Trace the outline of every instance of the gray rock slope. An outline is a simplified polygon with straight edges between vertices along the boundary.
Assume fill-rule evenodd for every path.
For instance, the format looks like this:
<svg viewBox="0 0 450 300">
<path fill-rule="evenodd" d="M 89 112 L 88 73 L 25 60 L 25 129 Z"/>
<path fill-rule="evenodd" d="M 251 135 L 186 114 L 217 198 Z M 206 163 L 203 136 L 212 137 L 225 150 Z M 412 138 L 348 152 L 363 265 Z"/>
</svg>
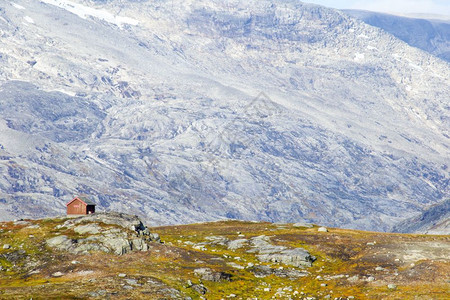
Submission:
<svg viewBox="0 0 450 300">
<path fill-rule="evenodd" d="M 431 53 L 449 62 L 450 62 L 450 21 L 446 20 L 441 20 L 404 17 L 381 13 L 367 11 L 353 10 L 343 10 L 348 14 L 365 22 L 370 25 L 378 27 L 404 41 L 410 45 Z"/>
<path fill-rule="evenodd" d="M 414 233 L 437 234 L 450 234 L 450 200 L 446 200 L 427 209 L 419 215 L 401 222 L 394 227 L 394 232 L 409 233 Z"/>
<path fill-rule="evenodd" d="M 64 212 L 66 202 L 78 193 L 89 194 L 98 204 L 98 210 L 115 210 L 139 215 L 150 224 L 186 223 L 226 218 L 252 219 L 289 222 L 314 222 L 326 225 L 387 231 L 396 223 L 421 212 L 425 208 L 449 197 L 450 65 L 441 60 L 410 46 L 379 29 L 352 18 L 339 11 L 293 1 L 266 0 L 245 2 L 208 0 L 194 1 L 110 1 L 16 0 L 0 3 L 0 215 L 2 219 L 56 215 Z"/>
</svg>

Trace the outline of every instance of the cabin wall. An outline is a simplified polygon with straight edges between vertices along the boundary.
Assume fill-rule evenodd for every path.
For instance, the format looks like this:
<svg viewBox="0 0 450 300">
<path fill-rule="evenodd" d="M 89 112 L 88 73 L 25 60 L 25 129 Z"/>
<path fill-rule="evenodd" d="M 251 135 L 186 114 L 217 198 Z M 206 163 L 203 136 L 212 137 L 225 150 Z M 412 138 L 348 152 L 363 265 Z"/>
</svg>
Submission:
<svg viewBox="0 0 450 300">
<path fill-rule="evenodd" d="M 67 206 L 67 214 L 78 214 L 76 215 L 86 214 L 86 206 L 83 202 L 79 200 L 75 200 Z"/>
</svg>

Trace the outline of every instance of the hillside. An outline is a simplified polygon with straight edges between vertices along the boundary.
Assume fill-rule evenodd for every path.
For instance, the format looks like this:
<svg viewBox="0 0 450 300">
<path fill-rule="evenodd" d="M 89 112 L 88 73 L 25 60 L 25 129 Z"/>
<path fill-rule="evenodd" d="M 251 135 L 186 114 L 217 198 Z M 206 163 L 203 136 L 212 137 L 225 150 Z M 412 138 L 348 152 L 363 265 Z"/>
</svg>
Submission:
<svg viewBox="0 0 450 300">
<path fill-rule="evenodd" d="M 410 45 L 428 52 L 450 63 L 450 20 L 428 19 L 422 17 L 405 17 L 367 11 L 353 10 L 345 10 L 343 11 L 354 17 L 362 20 L 366 23 L 373 26 L 378 27 L 392 34 L 396 37 L 404 41 Z"/>
<path fill-rule="evenodd" d="M 386 231 L 399 222 L 421 213 L 428 207 L 449 198 L 450 116 L 448 102 L 450 91 L 450 65 L 444 61 L 411 46 L 383 31 L 335 10 L 294 1 L 263 0 L 245 2 L 209 0 L 193 1 L 118 1 L 15 0 L 0 3 L 0 214 L 2 220 L 55 216 L 63 213 L 67 202 L 75 195 L 88 194 L 100 209 L 124 211 L 136 214 L 154 225 L 201 222 L 227 218 L 276 222 L 313 222 L 329 226 Z"/>
<path fill-rule="evenodd" d="M 398 224 L 394 228 L 394 232 L 412 233 L 435 234 L 449 234 L 450 230 L 450 199 L 441 203 L 434 205 L 427 209 L 422 213 L 412 218 L 406 220 Z"/>
<path fill-rule="evenodd" d="M 448 286 L 450 270 L 448 250 L 450 243 L 449 236 L 433 236 L 379 233 L 329 228 L 323 231 L 310 224 L 279 224 L 231 221 L 147 228 L 136 217 L 117 213 L 110 213 L 84 217 L 18 221 L 0 223 L 0 299 L 103 299 L 107 298 L 120 299 L 219 299 L 318 299 L 449 299 Z"/>
</svg>

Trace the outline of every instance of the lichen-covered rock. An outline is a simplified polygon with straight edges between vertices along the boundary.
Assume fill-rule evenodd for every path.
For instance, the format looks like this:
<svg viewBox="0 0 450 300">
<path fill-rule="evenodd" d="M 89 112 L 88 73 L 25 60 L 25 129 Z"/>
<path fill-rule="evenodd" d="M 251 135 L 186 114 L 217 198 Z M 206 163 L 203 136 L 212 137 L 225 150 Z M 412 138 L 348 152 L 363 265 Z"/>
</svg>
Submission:
<svg viewBox="0 0 450 300">
<path fill-rule="evenodd" d="M 159 234 L 155 233 L 151 233 L 148 235 L 151 242 L 152 241 L 158 242 L 160 241 L 160 237 Z M 147 229 L 148 231 L 148 228 Z"/>
<path fill-rule="evenodd" d="M 71 248 L 73 244 L 72 240 L 67 237 L 68 236 L 62 235 L 61 236 L 57 236 L 53 238 L 48 239 L 46 242 L 48 246 L 59 249 L 60 250 L 67 250 Z"/>
<path fill-rule="evenodd" d="M 147 241 L 154 239 L 159 241 L 159 235 L 153 236 L 148 229 L 143 224 L 138 217 L 125 214 L 115 213 L 99 213 L 70 219 L 55 229 L 63 229 L 61 228 L 73 229 L 74 233 L 83 236 L 75 239 L 70 239 L 65 235 L 57 236 L 47 240 L 47 245 L 58 250 L 66 251 L 77 254 L 80 253 L 88 253 L 92 251 L 99 251 L 121 255 L 133 251 L 148 251 Z"/>
<path fill-rule="evenodd" d="M 196 284 L 192 286 L 192 289 L 196 291 L 198 293 L 202 295 L 206 294 L 208 290 L 203 284 Z"/>
<path fill-rule="evenodd" d="M 226 245 L 229 243 L 229 239 L 225 237 L 221 236 L 209 236 L 205 238 L 205 239 L 209 241 L 209 244 L 214 245 L 228 246 Z"/>
<path fill-rule="evenodd" d="M 143 232 L 147 229 L 142 222 L 137 216 L 114 212 L 106 212 L 104 213 L 98 213 L 72 218 L 66 221 L 63 226 L 69 228 L 81 223 L 102 223 L 112 225 L 116 225 L 122 228 L 138 232 Z"/>
<path fill-rule="evenodd" d="M 303 249 L 299 248 L 292 249 L 287 249 L 277 252 L 269 253 L 256 256 L 260 261 L 265 262 L 277 262 L 298 267 L 303 266 L 310 267 L 315 258 L 309 254 L 309 252 Z"/>
<path fill-rule="evenodd" d="M 132 250 L 131 243 L 131 241 L 123 237 L 113 236 L 109 236 L 111 237 L 106 237 L 100 240 L 106 247 L 112 250 L 114 254 L 121 255 L 126 254 Z"/>
<path fill-rule="evenodd" d="M 88 224 L 86 225 L 80 225 L 74 228 L 74 231 L 79 234 L 96 234 L 100 233 L 101 229 L 97 224 Z"/>
<path fill-rule="evenodd" d="M 148 246 L 146 242 L 143 239 L 139 238 L 133 238 L 131 242 L 131 246 L 132 250 L 141 251 L 146 251 L 148 250 Z"/>
<path fill-rule="evenodd" d="M 199 277 L 203 280 L 218 282 L 225 280 L 226 281 L 230 281 L 231 279 L 231 275 L 227 273 L 221 272 L 216 272 L 212 270 L 209 268 L 200 268 L 194 270 L 194 274 Z"/>
<path fill-rule="evenodd" d="M 257 258 L 262 262 L 277 262 L 298 267 L 305 266 L 310 267 L 316 258 L 304 249 L 300 248 L 289 248 L 282 246 L 277 246 L 270 243 L 269 237 L 263 235 L 255 237 L 250 240 L 252 248 L 246 252 L 253 253 L 257 253 Z"/>
<path fill-rule="evenodd" d="M 298 227 L 313 228 L 313 224 L 300 222 L 298 223 L 293 224 L 293 227 L 297 227 L 298 229 Z"/>
</svg>

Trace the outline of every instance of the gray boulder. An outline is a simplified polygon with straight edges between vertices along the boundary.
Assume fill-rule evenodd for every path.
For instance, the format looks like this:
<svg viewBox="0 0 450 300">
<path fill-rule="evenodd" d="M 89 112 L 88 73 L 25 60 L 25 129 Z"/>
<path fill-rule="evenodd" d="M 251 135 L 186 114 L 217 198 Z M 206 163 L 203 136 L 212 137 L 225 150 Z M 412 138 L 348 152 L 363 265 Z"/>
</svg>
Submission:
<svg viewBox="0 0 450 300">
<path fill-rule="evenodd" d="M 298 227 L 313 228 L 313 224 L 308 223 L 304 223 L 301 222 L 293 224 L 293 227 L 297 227 L 298 229 Z"/>
<path fill-rule="evenodd" d="M 215 245 L 227 246 L 229 242 L 229 239 L 225 237 L 221 236 L 209 236 L 205 238 L 205 239 L 209 241 L 208 244 Z"/>
<path fill-rule="evenodd" d="M 64 235 L 60 235 L 62 236 L 57 236 L 53 238 L 51 238 L 46 241 L 47 245 L 53 248 L 55 248 L 59 250 L 70 250 L 73 245 L 73 241 L 66 236 Z"/>
<path fill-rule="evenodd" d="M 274 252 L 274 253 L 258 255 L 258 259 L 263 262 L 279 262 L 288 265 L 299 267 L 303 266 L 310 267 L 315 259 L 310 255 L 308 251 L 298 248 L 293 249 L 286 249 L 279 252 Z"/>
<path fill-rule="evenodd" d="M 131 251 L 132 249 L 131 245 L 131 241 L 124 237 L 117 236 L 113 235 L 115 236 L 109 236 L 105 237 L 100 240 L 103 245 L 112 250 L 112 252 L 118 255 L 122 255 L 127 253 Z"/>
<path fill-rule="evenodd" d="M 205 295 L 207 293 L 208 289 L 202 284 L 194 284 L 196 285 L 192 285 L 192 289 L 196 291 L 198 293 L 202 295 Z"/>
<path fill-rule="evenodd" d="M 150 233 L 149 236 L 150 241 L 160 242 L 160 238 L 159 234 L 155 233 Z M 148 227 L 146 230 L 148 231 Z"/>
<path fill-rule="evenodd" d="M 227 273 L 221 272 L 216 272 L 212 270 L 209 268 L 200 268 L 194 270 L 194 274 L 199 277 L 203 280 L 218 282 L 225 280 L 226 281 L 230 281 L 231 279 L 231 275 Z"/>
<path fill-rule="evenodd" d="M 304 249 L 300 248 L 289 248 L 282 246 L 271 245 L 269 237 L 265 236 L 259 236 L 251 239 L 251 243 L 252 249 L 246 252 L 253 253 L 259 253 L 255 256 L 262 262 L 277 262 L 297 267 L 310 267 L 316 258 L 310 255 L 310 253 Z"/>
<path fill-rule="evenodd" d="M 148 246 L 146 242 L 143 239 L 139 238 L 133 238 L 131 242 L 131 246 L 132 250 L 141 251 L 146 251 L 148 250 Z"/>
</svg>

